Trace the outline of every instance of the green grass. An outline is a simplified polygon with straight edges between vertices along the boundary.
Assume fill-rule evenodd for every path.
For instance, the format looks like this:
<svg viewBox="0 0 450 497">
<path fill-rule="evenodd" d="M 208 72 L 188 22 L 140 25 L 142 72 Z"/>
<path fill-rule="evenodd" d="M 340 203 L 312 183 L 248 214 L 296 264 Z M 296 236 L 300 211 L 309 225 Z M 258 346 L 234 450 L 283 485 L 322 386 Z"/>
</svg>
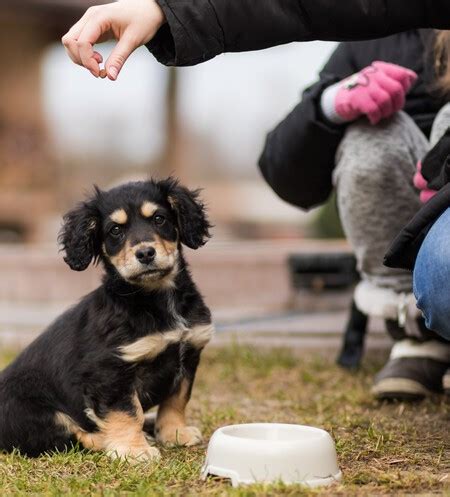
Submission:
<svg viewBox="0 0 450 497">
<path fill-rule="evenodd" d="M 204 354 L 189 409 L 189 419 L 201 428 L 207 438 L 217 427 L 231 423 L 267 421 L 301 423 L 323 427 L 331 432 L 336 441 L 339 461 L 344 476 L 342 483 L 325 489 L 313 491 L 296 486 L 254 486 L 232 489 L 227 481 L 211 479 L 204 483 L 198 478 L 207 445 L 191 449 L 162 449 L 162 460 L 155 464 L 130 465 L 126 462 L 111 461 L 102 454 L 73 450 L 67 453 L 49 455 L 33 460 L 16 454 L 0 455 L 0 492 L 1 496 L 23 494 L 39 495 L 146 496 L 195 495 L 214 496 L 343 495 L 450 495 L 450 439 L 449 435 L 450 405 L 438 397 L 416 404 L 379 404 L 371 398 L 369 392 L 373 374 L 383 362 L 368 358 L 362 372 L 348 373 L 336 367 L 332 361 L 316 354 L 298 357 L 286 350 L 269 351 L 234 345 L 226 348 L 212 349 Z M 2 354 L 0 358 L 1 368 L 12 359 L 12 354 Z"/>
</svg>

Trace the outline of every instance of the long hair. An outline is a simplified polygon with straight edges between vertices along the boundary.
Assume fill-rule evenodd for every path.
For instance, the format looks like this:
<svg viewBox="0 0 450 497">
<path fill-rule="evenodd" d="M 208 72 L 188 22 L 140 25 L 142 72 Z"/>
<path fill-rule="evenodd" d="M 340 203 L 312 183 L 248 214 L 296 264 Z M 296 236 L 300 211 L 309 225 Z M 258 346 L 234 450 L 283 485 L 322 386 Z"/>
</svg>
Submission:
<svg viewBox="0 0 450 497">
<path fill-rule="evenodd" d="M 436 77 L 435 84 L 438 91 L 443 95 L 450 96 L 450 31 L 444 30 L 436 31 L 436 37 L 434 47 L 435 73 Z"/>
</svg>

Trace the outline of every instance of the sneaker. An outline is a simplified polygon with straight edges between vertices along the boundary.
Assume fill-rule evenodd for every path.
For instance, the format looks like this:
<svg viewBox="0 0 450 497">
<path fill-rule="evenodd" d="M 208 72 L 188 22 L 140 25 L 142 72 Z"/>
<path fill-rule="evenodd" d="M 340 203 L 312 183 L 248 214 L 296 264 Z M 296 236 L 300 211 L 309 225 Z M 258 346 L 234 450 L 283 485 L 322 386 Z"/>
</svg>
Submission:
<svg viewBox="0 0 450 497">
<path fill-rule="evenodd" d="M 443 378 L 450 365 L 450 346 L 433 340 L 421 343 L 408 339 L 397 342 L 393 347 L 389 361 L 376 376 L 372 392 L 375 397 L 379 399 L 402 400 L 417 400 L 434 393 L 443 392 Z"/>
</svg>

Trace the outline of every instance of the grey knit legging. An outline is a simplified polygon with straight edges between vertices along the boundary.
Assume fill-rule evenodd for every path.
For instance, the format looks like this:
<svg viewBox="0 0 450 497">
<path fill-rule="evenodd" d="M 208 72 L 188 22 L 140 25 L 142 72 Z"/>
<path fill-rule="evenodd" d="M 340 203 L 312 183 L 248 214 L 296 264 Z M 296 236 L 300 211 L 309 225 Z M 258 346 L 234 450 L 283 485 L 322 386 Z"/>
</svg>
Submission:
<svg viewBox="0 0 450 497">
<path fill-rule="evenodd" d="M 422 159 L 431 146 L 437 142 L 450 124 L 450 104 L 446 104 L 436 116 L 429 142 L 411 118 L 403 111 L 375 126 L 370 125 L 366 119 L 362 119 L 349 126 L 337 152 L 334 182 L 337 189 L 338 206 L 344 230 L 357 258 L 358 270 L 363 278 L 378 286 L 392 289 L 399 292 L 412 292 L 412 276 L 410 272 L 385 267 L 382 262 L 385 253 L 391 241 L 418 210 L 421 205 L 417 191 L 413 185 L 413 178 L 418 160 Z"/>
</svg>

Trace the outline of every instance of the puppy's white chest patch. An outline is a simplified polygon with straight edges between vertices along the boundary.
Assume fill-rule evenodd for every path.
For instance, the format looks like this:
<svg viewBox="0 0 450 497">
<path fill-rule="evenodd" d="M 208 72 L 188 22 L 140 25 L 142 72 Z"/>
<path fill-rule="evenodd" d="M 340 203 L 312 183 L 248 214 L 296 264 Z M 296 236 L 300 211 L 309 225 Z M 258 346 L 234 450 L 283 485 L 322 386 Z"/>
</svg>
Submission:
<svg viewBox="0 0 450 497">
<path fill-rule="evenodd" d="M 122 356 L 122 359 L 128 362 L 135 362 L 143 360 L 150 360 L 156 357 L 160 354 L 170 345 L 181 341 L 184 331 L 180 330 L 171 330 L 164 332 L 157 332 L 139 339 L 129 344 L 119 348 Z"/>
<path fill-rule="evenodd" d="M 189 343 L 197 349 L 202 348 L 209 342 L 214 332 L 214 327 L 212 323 L 205 325 L 199 325 L 186 329 L 178 329 L 161 332 L 157 332 L 141 338 L 129 344 L 120 347 L 119 349 L 122 359 L 128 362 L 136 362 L 144 360 L 152 360 L 167 349 L 171 344 L 182 342 Z"/>
<path fill-rule="evenodd" d="M 214 334 L 214 324 L 210 323 L 205 325 L 198 325 L 191 328 L 186 331 L 185 336 L 185 341 L 189 342 L 193 347 L 198 348 L 202 348 L 208 344 Z"/>
</svg>

